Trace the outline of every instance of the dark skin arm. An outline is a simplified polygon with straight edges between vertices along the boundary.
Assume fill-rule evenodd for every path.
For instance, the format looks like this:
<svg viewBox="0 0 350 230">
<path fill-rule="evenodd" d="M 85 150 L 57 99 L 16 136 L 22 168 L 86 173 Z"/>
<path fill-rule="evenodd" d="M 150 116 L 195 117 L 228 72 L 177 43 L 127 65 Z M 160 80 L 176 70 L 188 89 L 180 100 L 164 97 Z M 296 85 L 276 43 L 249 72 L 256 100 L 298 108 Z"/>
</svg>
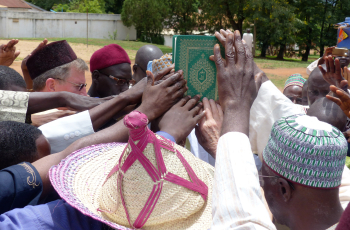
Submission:
<svg viewBox="0 0 350 230">
<path fill-rule="evenodd" d="M 106 98 L 100 99 L 83 96 L 68 92 L 34 92 L 29 94 L 29 99 L 28 104 L 27 115 L 29 115 L 51 109 L 61 107 L 68 107 L 76 111 L 82 111 L 90 109 L 111 99 L 112 98 Z"/>
<path fill-rule="evenodd" d="M 224 112 L 224 116 L 221 133 L 221 136 L 229 132 L 240 132 L 246 134 L 248 137 L 249 131 L 249 125 L 250 109 L 256 94 L 256 88 L 254 78 L 254 66 L 253 57 L 246 44 L 242 42 L 239 31 L 235 31 L 234 35 L 228 34 L 225 43 L 225 60 L 221 57 L 219 44 L 214 46 L 214 59 L 217 69 L 218 88 L 219 94 L 219 100 Z"/>
<path fill-rule="evenodd" d="M 151 121 L 160 116 L 171 107 L 180 99 L 181 99 L 187 90 L 186 83 L 181 73 L 177 73 L 173 75 L 157 85 L 152 85 L 154 82 L 154 76 L 148 71 L 147 86 L 142 96 L 143 102 L 137 110 L 145 114 L 148 118 Z M 57 164 L 71 153 L 79 149 L 96 144 L 114 142 L 128 142 L 128 134 L 129 130 L 125 127 L 122 120 L 114 125 L 101 131 L 82 138 L 78 140 L 61 152 L 44 157 L 32 163 L 39 173 L 43 184 L 43 192 L 41 197 L 44 198 L 52 189 L 52 187 L 48 175 L 49 170 L 52 166 Z"/>
<path fill-rule="evenodd" d="M 21 66 L 22 71 L 24 79 L 26 83 L 27 87 L 27 89 L 32 89 L 33 87 L 33 81 L 30 76 L 29 72 L 27 68 L 27 61 L 32 54 L 43 47 L 47 45 L 48 41 L 46 38 L 38 45 L 38 47 L 31 52 L 28 56 L 23 59 Z"/>
<path fill-rule="evenodd" d="M 16 39 L 12 39 L 5 45 L 0 45 L 0 65 L 9 66 L 13 63 L 15 59 L 19 56 L 20 52 L 18 49 L 16 52 L 16 48 L 15 46 L 19 41 Z"/>
</svg>

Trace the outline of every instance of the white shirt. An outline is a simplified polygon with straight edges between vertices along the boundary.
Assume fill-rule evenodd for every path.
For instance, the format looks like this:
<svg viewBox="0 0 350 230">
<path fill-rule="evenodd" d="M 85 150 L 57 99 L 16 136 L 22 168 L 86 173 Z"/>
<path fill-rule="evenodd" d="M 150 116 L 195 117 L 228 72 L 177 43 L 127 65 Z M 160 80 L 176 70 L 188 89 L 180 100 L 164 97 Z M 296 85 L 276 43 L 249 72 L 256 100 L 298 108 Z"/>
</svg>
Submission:
<svg viewBox="0 0 350 230">
<path fill-rule="evenodd" d="M 243 38 L 242 38 L 247 44 L 250 49 L 250 51 L 252 51 L 253 41 L 253 34 L 251 33 L 244 33 L 243 36 Z"/>
<path fill-rule="evenodd" d="M 268 211 L 265 207 L 259 183 L 258 174 L 254 161 L 248 137 L 245 134 L 237 132 L 230 132 L 220 137 L 217 150 L 213 191 L 212 213 L 213 217 L 212 230 L 235 229 L 250 229 L 252 230 L 265 229 L 275 230 L 276 228 L 270 219 Z"/>
<path fill-rule="evenodd" d="M 83 112 L 79 113 L 69 116 L 61 118 L 43 125 L 39 127 L 43 134 L 48 140 L 51 147 L 51 153 L 56 153 L 61 151 L 67 148 L 71 144 L 77 140 L 81 138 L 89 135 L 94 133 L 94 131 L 90 115 L 88 110 Z"/>
</svg>

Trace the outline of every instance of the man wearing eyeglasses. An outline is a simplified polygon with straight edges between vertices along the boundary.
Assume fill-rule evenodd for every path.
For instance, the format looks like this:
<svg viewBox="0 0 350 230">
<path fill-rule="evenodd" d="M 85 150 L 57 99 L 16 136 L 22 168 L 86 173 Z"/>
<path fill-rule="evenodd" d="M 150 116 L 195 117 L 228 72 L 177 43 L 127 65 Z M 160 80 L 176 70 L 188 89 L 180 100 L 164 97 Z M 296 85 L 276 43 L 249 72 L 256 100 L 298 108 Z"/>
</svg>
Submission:
<svg viewBox="0 0 350 230">
<path fill-rule="evenodd" d="M 86 89 L 85 71 L 88 71 L 88 66 L 82 59 L 78 58 L 67 42 L 64 40 L 62 41 L 54 42 L 39 48 L 32 53 L 26 62 L 26 66 L 30 76 L 33 81 L 33 90 L 39 92 L 57 92 L 66 91 L 80 95 L 87 96 Z"/>
<path fill-rule="evenodd" d="M 159 58 L 163 56 L 163 52 L 156 46 L 152 45 L 145 45 L 140 48 L 137 52 L 135 58 L 135 63 L 133 66 L 133 76 L 132 76 L 136 83 L 143 79 L 145 76 L 146 78 L 146 73 L 147 67 L 149 62 Z"/>
<path fill-rule="evenodd" d="M 89 90 L 88 94 L 92 97 L 101 97 L 99 98 L 107 97 L 113 95 L 118 95 L 123 92 L 129 89 L 129 87 L 135 83 L 132 78 L 131 67 L 131 63 L 127 53 L 123 48 L 116 44 L 111 44 L 96 51 L 92 56 L 90 60 L 90 70 L 92 74 L 92 84 Z"/>
</svg>

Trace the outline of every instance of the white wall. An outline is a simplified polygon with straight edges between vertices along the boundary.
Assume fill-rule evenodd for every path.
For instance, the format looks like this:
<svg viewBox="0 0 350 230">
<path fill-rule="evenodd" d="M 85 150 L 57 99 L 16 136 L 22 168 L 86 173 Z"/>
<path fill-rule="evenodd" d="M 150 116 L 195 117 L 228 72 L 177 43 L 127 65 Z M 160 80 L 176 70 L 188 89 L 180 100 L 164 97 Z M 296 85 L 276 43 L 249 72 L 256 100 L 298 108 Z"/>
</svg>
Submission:
<svg viewBox="0 0 350 230">
<path fill-rule="evenodd" d="M 172 47 L 173 43 L 172 45 L 172 41 L 173 35 L 167 35 L 163 34 L 164 38 L 164 45 L 167 46 Z"/>
<path fill-rule="evenodd" d="M 85 38 L 87 35 L 87 15 L 82 13 L 63 13 L 41 12 L 17 12 L 4 10 L 0 10 L 0 37 L 7 38 L 42 38 L 46 37 Z M 129 40 L 136 40 L 136 31 L 134 27 L 129 28 L 123 25 L 120 15 L 104 14 L 88 14 L 88 34 L 89 38 L 108 38 L 108 33 L 112 34 L 117 29 L 117 40 L 125 40 L 128 35 Z"/>
</svg>

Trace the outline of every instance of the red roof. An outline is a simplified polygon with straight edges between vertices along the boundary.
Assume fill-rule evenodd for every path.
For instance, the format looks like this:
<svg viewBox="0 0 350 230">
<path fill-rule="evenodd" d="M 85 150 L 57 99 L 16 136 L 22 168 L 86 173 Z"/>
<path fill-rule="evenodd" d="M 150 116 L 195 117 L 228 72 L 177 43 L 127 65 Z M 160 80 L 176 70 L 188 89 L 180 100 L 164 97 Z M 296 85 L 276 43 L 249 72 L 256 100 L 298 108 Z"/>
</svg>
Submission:
<svg viewBox="0 0 350 230">
<path fill-rule="evenodd" d="M 0 0 L 0 5 L 7 6 L 5 7 L 12 8 L 26 8 L 31 9 L 31 7 L 23 1 L 21 0 Z"/>
</svg>

